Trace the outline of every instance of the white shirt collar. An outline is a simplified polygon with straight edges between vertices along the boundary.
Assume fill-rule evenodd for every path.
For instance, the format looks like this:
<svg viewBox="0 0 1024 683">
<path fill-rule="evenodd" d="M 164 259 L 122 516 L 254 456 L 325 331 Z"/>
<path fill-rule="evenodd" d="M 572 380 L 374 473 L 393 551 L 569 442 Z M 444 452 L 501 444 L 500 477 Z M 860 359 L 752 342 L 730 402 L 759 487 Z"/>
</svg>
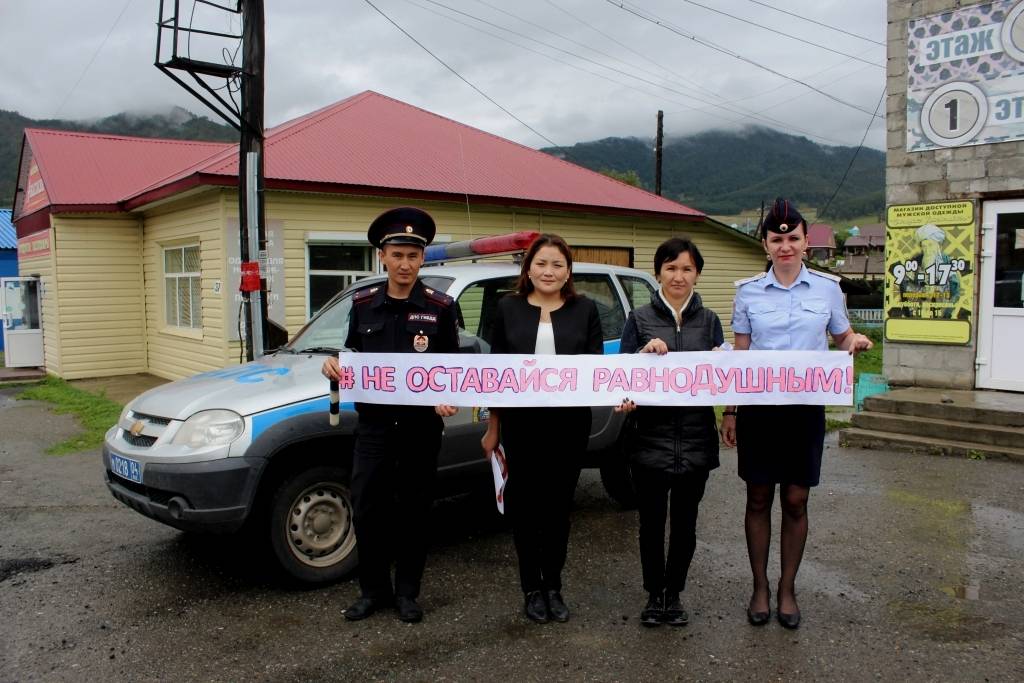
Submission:
<svg viewBox="0 0 1024 683">
<path fill-rule="evenodd" d="M 661 300 L 665 305 L 673 314 L 676 320 L 677 325 L 681 323 L 682 314 L 686 309 L 692 299 L 695 292 L 691 288 L 691 292 L 678 311 L 674 310 L 672 306 L 664 294 L 662 287 L 659 287 L 658 293 Z"/>
</svg>

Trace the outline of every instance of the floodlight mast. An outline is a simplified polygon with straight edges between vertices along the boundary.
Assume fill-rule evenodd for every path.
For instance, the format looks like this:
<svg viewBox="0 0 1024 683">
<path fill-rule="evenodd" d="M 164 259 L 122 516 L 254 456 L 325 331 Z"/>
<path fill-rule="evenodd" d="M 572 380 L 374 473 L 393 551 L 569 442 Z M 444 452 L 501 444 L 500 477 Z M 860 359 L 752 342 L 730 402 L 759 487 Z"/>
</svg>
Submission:
<svg viewBox="0 0 1024 683">
<path fill-rule="evenodd" d="M 193 0 L 186 26 L 181 20 L 181 0 L 160 0 L 155 66 L 206 105 L 240 133 L 238 165 L 239 239 L 240 261 L 246 263 L 258 259 L 260 276 L 258 289 L 241 290 L 245 328 L 242 341 L 247 361 L 264 354 L 264 340 L 268 338 L 266 273 L 268 264 L 264 209 L 264 162 L 263 153 L 264 131 L 264 0 L 238 0 L 230 6 L 211 0 Z M 190 38 L 195 35 L 241 42 L 242 62 L 240 67 L 233 63 L 237 51 L 223 50 L 225 56 L 231 56 L 231 62 L 220 63 L 192 58 Z M 240 16 L 242 21 L 241 34 L 234 34 L 192 27 L 195 7 L 199 4 Z M 240 89 L 241 105 L 235 102 L 233 92 Z M 190 83 L 175 72 L 189 75 L 195 83 Z"/>
</svg>

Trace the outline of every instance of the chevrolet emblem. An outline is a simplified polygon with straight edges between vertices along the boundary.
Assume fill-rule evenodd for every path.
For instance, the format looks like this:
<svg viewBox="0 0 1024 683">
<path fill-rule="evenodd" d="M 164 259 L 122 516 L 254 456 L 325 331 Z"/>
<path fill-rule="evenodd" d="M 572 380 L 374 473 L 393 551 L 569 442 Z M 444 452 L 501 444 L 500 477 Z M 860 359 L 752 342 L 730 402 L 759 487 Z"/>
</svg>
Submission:
<svg viewBox="0 0 1024 683">
<path fill-rule="evenodd" d="M 131 427 L 129 431 L 132 435 L 137 437 L 141 434 L 144 429 L 145 425 L 143 421 L 137 420 Z"/>
</svg>

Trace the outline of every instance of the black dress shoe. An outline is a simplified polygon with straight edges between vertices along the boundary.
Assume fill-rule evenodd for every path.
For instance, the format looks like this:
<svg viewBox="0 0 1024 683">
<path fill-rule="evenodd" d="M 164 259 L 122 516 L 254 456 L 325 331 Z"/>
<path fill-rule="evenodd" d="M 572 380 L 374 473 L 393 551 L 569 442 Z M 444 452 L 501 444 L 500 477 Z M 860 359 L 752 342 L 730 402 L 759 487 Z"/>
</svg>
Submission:
<svg viewBox="0 0 1024 683">
<path fill-rule="evenodd" d="M 400 620 L 407 623 L 417 623 L 421 621 L 423 617 L 423 611 L 414 598 L 398 595 L 395 600 Z"/>
<path fill-rule="evenodd" d="M 368 617 L 380 609 L 388 605 L 388 601 L 376 598 L 361 596 L 347 609 L 344 612 L 345 619 L 349 621 L 358 621 Z"/>
<path fill-rule="evenodd" d="M 647 603 L 640 615 L 640 621 L 643 626 L 648 627 L 653 627 L 660 626 L 664 620 L 664 600 L 662 594 L 660 593 L 650 593 Z"/>
<path fill-rule="evenodd" d="M 537 623 L 548 623 L 550 616 L 547 604 L 541 591 L 538 590 L 529 592 L 525 596 L 524 612 L 528 618 Z"/>
<path fill-rule="evenodd" d="M 776 614 L 778 622 L 785 628 L 790 629 L 796 629 L 800 626 L 801 616 L 799 609 L 793 613 L 783 613 L 777 606 Z"/>
<path fill-rule="evenodd" d="M 681 603 L 678 593 L 666 593 L 664 604 L 664 623 L 673 626 L 684 626 L 688 624 L 688 614 Z"/>
<path fill-rule="evenodd" d="M 549 589 L 546 593 L 548 610 L 549 616 L 557 622 L 564 623 L 568 621 L 570 617 L 570 613 L 559 591 Z"/>
<path fill-rule="evenodd" d="M 770 621 L 770 609 L 767 611 L 762 611 L 754 612 L 748 605 L 747 612 L 747 616 L 749 624 L 756 626 L 764 626 Z M 770 592 L 769 594 L 769 605 L 770 603 Z"/>
</svg>

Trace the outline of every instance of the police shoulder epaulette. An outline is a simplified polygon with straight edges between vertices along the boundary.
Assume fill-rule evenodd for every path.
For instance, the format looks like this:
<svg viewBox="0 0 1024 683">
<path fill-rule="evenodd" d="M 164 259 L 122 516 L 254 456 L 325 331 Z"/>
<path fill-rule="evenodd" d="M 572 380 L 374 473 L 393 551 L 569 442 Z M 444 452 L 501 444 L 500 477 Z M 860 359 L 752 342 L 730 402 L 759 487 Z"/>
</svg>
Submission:
<svg viewBox="0 0 1024 683">
<path fill-rule="evenodd" d="M 745 284 L 751 283 L 762 279 L 767 276 L 767 272 L 763 272 L 756 275 L 738 280 L 734 281 L 734 286 L 739 287 Z"/>
<path fill-rule="evenodd" d="M 371 298 L 380 290 L 380 286 L 370 286 L 357 291 L 353 296 L 353 302 L 363 302 Z"/>
<path fill-rule="evenodd" d="M 835 282 L 841 282 L 841 277 L 834 274 L 820 271 L 812 269 L 807 269 L 811 274 L 831 280 Z"/>
<path fill-rule="evenodd" d="M 430 300 L 447 307 L 453 304 L 454 299 L 450 296 L 442 292 L 440 292 L 429 287 L 425 287 L 424 290 L 426 297 Z"/>
</svg>

